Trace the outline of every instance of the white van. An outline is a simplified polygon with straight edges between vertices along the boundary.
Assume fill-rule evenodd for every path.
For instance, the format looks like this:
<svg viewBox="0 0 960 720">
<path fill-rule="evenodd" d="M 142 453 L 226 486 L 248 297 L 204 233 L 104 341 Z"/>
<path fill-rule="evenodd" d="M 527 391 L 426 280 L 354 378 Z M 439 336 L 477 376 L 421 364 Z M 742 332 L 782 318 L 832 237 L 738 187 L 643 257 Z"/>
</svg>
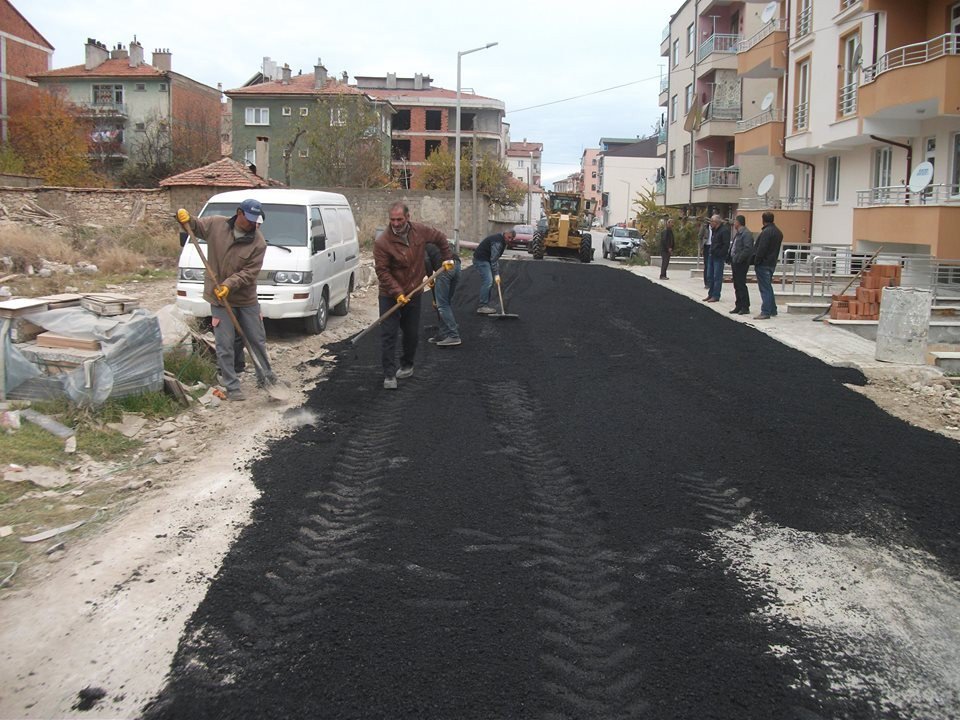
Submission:
<svg viewBox="0 0 960 720">
<path fill-rule="evenodd" d="M 264 209 L 264 223 L 259 227 L 267 242 L 266 254 L 257 282 L 257 293 L 262 315 L 270 319 L 304 318 L 307 332 L 317 334 L 325 329 L 329 313 L 346 316 L 350 307 L 350 294 L 354 288 L 359 260 L 359 244 L 356 225 L 349 203 L 343 195 L 328 192 L 288 189 L 251 189 L 220 193 L 210 198 L 200 213 L 200 217 L 219 215 L 229 217 L 235 215 L 242 201 L 251 198 L 258 200 Z M 204 267 L 192 242 L 187 242 L 182 249 L 179 261 L 176 304 L 184 313 L 198 317 L 210 317 L 210 306 L 203 298 Z M 201 248 L 205 249 L 206 242 L 200 240 Z"/>
</svg>

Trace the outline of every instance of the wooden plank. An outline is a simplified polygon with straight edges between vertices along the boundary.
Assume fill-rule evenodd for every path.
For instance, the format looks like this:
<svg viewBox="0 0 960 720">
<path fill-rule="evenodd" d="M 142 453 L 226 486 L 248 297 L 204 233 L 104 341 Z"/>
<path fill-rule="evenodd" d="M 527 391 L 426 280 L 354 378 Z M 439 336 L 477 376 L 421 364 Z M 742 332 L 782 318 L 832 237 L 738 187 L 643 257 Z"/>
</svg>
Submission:
<svg viewBox="0 0 960 720">
<path fill-rule="evenodd" d="M 47 310 L 47 302 L 33 298 L 19 298 L 0 302 L 0 317 L 10 318 L 31 312 L 38 312 Z"/>
<path fill-rule="evenodd" d="M 95 351 L 100 350 L 100 344 L 98 340 L 91 338 L 82 338 L 60 335 L 48 331 L 41 333 L 36 336 L 36 344 L 42 347 L 63 348 L 74 348 L 84 350 L 91 350 Z"/>
<path fill-rule="evenodd" d="M 81 295 L 74 293 L 61 293 L 59 294 L 48 295 L 37 298 L 37 300 L 41 300 L 46 302 L 49 309 L 59 309 L 59 308 L 76 306 L 80 305 Z"/>
</svg>

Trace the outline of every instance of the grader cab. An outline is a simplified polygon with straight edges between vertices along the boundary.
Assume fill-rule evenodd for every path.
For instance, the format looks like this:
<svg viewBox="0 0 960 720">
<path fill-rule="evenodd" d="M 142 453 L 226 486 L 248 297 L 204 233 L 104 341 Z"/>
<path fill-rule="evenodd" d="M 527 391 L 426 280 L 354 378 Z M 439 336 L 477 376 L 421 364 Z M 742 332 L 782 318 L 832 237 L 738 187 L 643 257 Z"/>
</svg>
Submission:
<svg viewBox="0 0 960 720">
<path fill-rule="evenodd" d="M 538 230 L 533 236 L 531 243 L 531 251 L 535 259 L 542 259 L 545 254 L 558 255 L 575 255 L 583 263 L 591 262 L 593 256 L 592 239 L 589 230 L 594 214 L 594 201 L 586 200 L 577 193 L 549 192 L 544 199 L 542 208 L 547 220 L 545 232 Z"/>
</svg>

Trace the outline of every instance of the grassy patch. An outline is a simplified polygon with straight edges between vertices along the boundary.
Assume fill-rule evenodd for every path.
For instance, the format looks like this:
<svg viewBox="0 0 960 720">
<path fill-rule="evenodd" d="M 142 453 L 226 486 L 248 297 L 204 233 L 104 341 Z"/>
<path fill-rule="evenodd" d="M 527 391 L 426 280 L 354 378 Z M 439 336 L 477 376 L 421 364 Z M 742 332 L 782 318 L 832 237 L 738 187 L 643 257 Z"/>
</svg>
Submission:
<svg viewBox="0 0 960 720">
<path fill-rule="evenodd" d="M 177 349 L 165 354 L 164 359 L 164 368 L 184 384 L 191 385 L 200 382 L 210 385 L 216 384 L 217 368 L 211 356 Z"/>
</svg>

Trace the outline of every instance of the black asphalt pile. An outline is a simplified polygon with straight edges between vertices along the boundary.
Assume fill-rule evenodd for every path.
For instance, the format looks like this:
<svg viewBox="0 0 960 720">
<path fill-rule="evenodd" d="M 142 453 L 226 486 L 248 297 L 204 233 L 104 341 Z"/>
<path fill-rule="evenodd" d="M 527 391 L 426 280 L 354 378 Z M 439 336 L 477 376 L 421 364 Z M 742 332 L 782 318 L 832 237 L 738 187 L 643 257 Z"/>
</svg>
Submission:
<svg viewBox="0 0 960 720">
<path fill-rule="evenodd" d="M 415 375 L 394 391 L 382 390 L 377 331 L 353 348 L 341 345 L 337 367 L 308 400 L 321 420 L 274 444 L 252 470 L 263 497 L 182 639 L 167 687 L 145 713 L 148 718 L 828 718 L 877 716 L 868 692 L 837 692 L 810 652 L 806 684 L 796 684 L 793 661 L 770 652 L 771 646 L 804 647 L 792 628 L 757 621 L 758 598 L 714 554 L 706 533 L 736 524 L 752 513 L 787 528 L 850 534 L 927 550 L 956 576 L 960 568 L 956 528 L 960 510 L 957 445 L 892 418 L 843 384 L 864 381 L 856 372 L 836 370 L 641 278 L 610 268 L 571 262 L 506 262 L 503 273 L 508 306 L 521 319 L 503 322 L 474 314 L 479 277 L 466 271 L 456 303 L 464 345 L 445 349 L 420 342 Z M 437 324 L 431 308 L 424 304 L 423 325 Z"/>
</svg>

